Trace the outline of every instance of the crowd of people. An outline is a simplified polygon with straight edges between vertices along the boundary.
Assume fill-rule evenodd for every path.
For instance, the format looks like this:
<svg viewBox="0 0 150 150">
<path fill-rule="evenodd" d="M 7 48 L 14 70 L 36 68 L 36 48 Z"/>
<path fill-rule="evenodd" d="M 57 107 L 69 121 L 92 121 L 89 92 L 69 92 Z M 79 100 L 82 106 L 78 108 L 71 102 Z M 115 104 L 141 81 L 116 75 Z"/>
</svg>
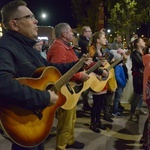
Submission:
<svg viewBox="0 0 150 150">
<path fill-rule="evenodd" d="M 101 78 L 106 80 L 106 83 L 103 85 L 98 82 L 99 86 L 103 86 L 99 92 L 91 91 L 90 88 L 82 93 L 81 97 L 83 105 L 83 111 L 90 111 L 90 125 L 89 129 L 96 133 L 99 133 L 107 128 L 102 123 L 101 117 L 102 111 L 104 114 L 103 119 L 109 122 L 113 122 L 113 117 L 121 117 L 125 108 L 121 104 L 121 98 L 128 79 L 128 68 L 126 67 L 126 63 L 128 55 L 127 54 L 122 43 L 122 38 L 119 34 L 117 36 L 112 44 L 108 43 L 107 37 L 104 29 L 93 33 L 89 26 L 83 26 L 81 33 L 77 42 L 79 48 L 74 48 L 72 42 L 74 38 L 74 34 L 69 24 L 67 23 L 58 23 L 55 27 L 55 39 L 49 47 L 48 41 L 42 41 L 37 39 L 38 34 L 38 30 L 37 26 L 38 22 L 31 10 L 27 6 L 26 2 L 21 0 L 15 0 L 5 5 L 1 10 L 2 22 L 6 30 L 5 34 L 0 39 L 0 49 L 1 53 L 0 58 L 0 105 L 13 105 L 37 112 L 37 110 L 42 110 L 56 103 L 59 97 L 56 91 L 49 89 L 35 89 L 27 85 L 22 84 L 15 78 L 28 77 L 32 77 L 33 73 L 39 68 L 44 67 L 53 66 L 59 70 L 62 76 L 72 68 L 76 64 L 77 64 L 82 57 L 86 57 L 85 61 L 78 72 L 73 75 L 70 80 L 76 83 L 83 83 L 90 80 L 90 75 L 85 71 L 87 70 L 99 62 L 102 63 L 92 72 Z M 142 38 L 137 36 L 132 37 L 130 45 L 131 54 L 130 58 L 132 63 L 133 91 L 133 98 L 131 102 L 131 115 L 130 120 L 137 122 L 140 114 L 148 115 L 142 108 L 143 98 L 147 104 L 150 110 L 150 101 L 149 103 L 150 92 L 149 47 Z M 75 139 L 74 132 L 76 117 L 76 105 L 74 107 L 68 110 L 59 107 L 57 110 L 57 120 L 58 120 L 56 132 L 56 150 L 64 150 L 68 148 L 80 149 L 84 149 L 84 143 L 80 142 Z M 149 132 L 150 124 L 150 117 L 146 120 L 145 126 L 141 140 L 145 149 L 150 148 L 150 136 Z M 44 143 L 40 143 L 38 146 L 26 147 L 14 141 L 12 143 L 12 150 L 44 150 Z M 89 104 L 89 94 L 92 95 L 93 103 Z M 106 70 L 116 62 L 118 62 L 110 70 Z M 78 52 L 74 51 L 78 49 Z"/>
</svg>

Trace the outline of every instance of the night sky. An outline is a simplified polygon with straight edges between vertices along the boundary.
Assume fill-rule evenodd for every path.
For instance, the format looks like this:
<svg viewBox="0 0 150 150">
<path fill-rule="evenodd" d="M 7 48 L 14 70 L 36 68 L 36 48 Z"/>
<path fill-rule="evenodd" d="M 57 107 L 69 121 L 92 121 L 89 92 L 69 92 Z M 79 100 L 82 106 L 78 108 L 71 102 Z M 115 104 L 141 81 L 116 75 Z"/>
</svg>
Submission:
<svg viewBox="0 0 150 150">
<path fill-rule="evenodd" d="M 58 23 L 62 22 L 66 22 L 69 23 L 72 28 L 74 28 L 76 27 L 76 23 L 72 15 L 71 2 L 71 0 L 25 0 L 27 3 L 27 5 L 32 12 L 33 12 L 35 16 L 38 20 L 39 21 L 38 25 L 44 25 L 53 26 L 53 27 Z M 13 0 L 0 0 L 0 8 L 1 8 L 7 3 Z M 42 13 L 46 13 L 47 14 L 47 18 L 45 19 L 44 20 L 41 16 Z"/>
<path fill-rule="evenodd" d="M 73 19 L 71 4 L 71 0 L 25 0 L 27 3 L 27 5 L 29 8 L 34 14 L 39 23 L 37 24 L 40 26 L 51 26 L 55 27 L 56 24 L 61 22 L 65 22 L 69 23 L 72 28 L 76 28 L 76 22 L 74 18 Z M 148 36 L 149 36 L 149 30 L 147 25 L 142 25 L 142 29 L 141 27 L 138 34 L 144 34 Z M 0 0 L 0 9 L 7 3 L 13 0 Z M 46 19 L 42 19 L 41 15 L 42 13 L 46 13 L 47 14 L 47 18 Z"/>
</svg>

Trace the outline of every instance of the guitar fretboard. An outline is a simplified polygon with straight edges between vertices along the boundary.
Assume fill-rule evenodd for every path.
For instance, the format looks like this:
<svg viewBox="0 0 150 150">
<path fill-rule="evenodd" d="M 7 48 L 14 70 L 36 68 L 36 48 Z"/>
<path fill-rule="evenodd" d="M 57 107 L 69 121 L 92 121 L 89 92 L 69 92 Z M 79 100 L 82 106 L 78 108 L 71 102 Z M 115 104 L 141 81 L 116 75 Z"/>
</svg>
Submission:
<svg viewBox="0 0 150 150">
<path fill-rule="evenodd" d="M 89 74 L 95 70 L 101 65 L 101 61 L 98 61 L 97 63 L 86 71 L 87 74 Z"/>
<path fill-rule="evenodd" d="M 58 78 L 60 79 L 56 81 L 58 82 L 55 82 L 54 86 L 57 91 L 59 91 L 61 87 L 69 81 L 72 77 L 83 65 L 85 61 L 86 57 L 83 57 L 79 60 L 81 61 L 79 61 L 68 71 L 60 78 Z"/>
</svg>

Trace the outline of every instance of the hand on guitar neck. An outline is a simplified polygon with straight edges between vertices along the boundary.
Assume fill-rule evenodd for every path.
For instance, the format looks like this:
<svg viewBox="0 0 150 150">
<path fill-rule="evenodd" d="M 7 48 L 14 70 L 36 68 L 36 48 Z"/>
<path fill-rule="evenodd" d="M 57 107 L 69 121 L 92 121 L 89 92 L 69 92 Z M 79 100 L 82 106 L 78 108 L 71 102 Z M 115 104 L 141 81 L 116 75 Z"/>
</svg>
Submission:
<svg viewBox="0 0 150 150">
<path fill-rule="evenodd" d="M 103 66 L 103 67 L 107 64 L 107 60 L 104 58 L 100 59 L 101 62 L 101 66 Z"/>
<path fill-rule="evenodd" d="M 92 58 L 88 57 L 90 55 L 86 54 L 88 55 L 84 54 L 83 53 L 83 57 L 87 57 L 85 60 L 84 64 L 82 68 L 85 69 L 86 68 L 93 63 L 93 62 Z"/>
<path fill-rule="evenodd" d="M 80 81 L 83 82 L 84 82 L 90 78 L 90 77 L 84 70 L 83 72 L 82 70 L 81 75 Z"/>
</svg>

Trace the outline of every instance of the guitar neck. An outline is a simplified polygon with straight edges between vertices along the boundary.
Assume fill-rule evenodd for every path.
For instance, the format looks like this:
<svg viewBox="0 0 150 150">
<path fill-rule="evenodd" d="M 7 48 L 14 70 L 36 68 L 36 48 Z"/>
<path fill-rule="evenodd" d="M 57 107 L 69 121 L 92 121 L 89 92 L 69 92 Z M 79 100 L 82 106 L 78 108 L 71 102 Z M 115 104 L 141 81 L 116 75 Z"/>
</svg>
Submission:
<svg viewBox="0 0 150 150">
<path fill-rule="evenodd" d="M 111 69 L 123 60 L 123 56 L 122 56 L 118 59 L 107 68 L 107 70 L 110 70 Z M 131 52 L 129 49 L 125 54 L 128 56 Z"/>
<path fill-rule="evenodd" d="M 101 61 L 103 60 L 99 60 L 96 64 L 86 71 L 87 74 L 89 74 L 95 70 L 99 67 L 101 66 Z M 109 53 L 105 53 L 104 59 L 105 57 L 106 61 L 109 57 L 110 56 Z"/>
<path fill-rule="evenodd" d="M 68 71 L 60 78 L 58 79 L 60 80 L 57 80 L 57 83 L 56 81 L 54 85 L 56 90 L 59 91 L 61 87 L 69 81 L 72 77 L 83 65 L 85 61 L 86 57 L 83 57 L 79 60 L 81 61 L 79 61 Z"/>
<path fill-rule="evenodd" d="M 107 68 L 108 71 L 111 69 L 123 60 L 123 56 L 122 56 L 118 59 Z"/>
<path fill-rule="evenodd" d="M 89 74 L 95 70 L 101 65 L 101 61 L 98 61 L 97 63 L 86 71 L 87 74 Z"/>
</svg>

